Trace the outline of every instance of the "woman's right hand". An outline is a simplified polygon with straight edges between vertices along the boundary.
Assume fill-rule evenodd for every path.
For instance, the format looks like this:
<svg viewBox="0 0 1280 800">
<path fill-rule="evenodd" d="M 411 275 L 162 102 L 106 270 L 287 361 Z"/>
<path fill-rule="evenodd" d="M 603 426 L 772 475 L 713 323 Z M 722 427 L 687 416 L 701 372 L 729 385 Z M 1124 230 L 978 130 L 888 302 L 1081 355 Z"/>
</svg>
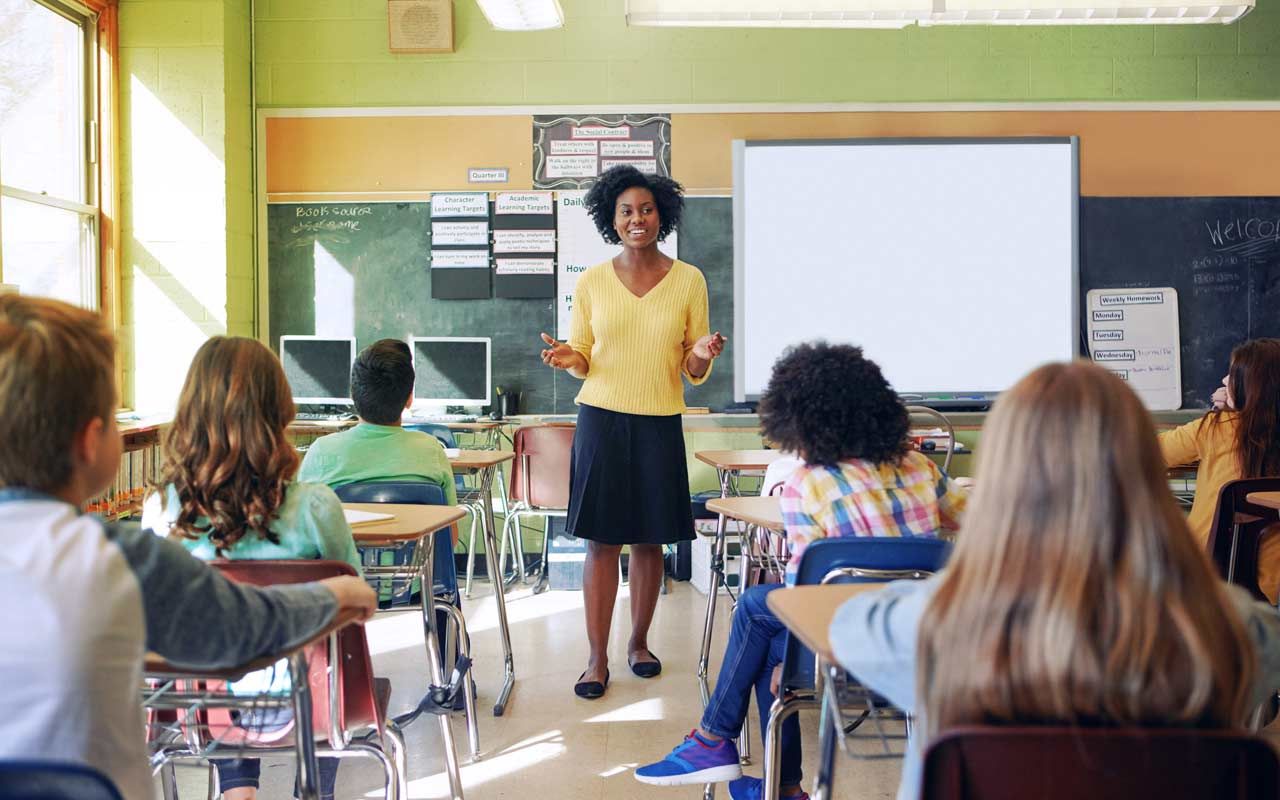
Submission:
<svg viewBox="0 0 1280 800">
<path fill-rule="evenodd" d="M 1223 409 L 1228 407 L 1227 387 L 1219 387 L 1213 394 L 1211 399 L 1212 407 L 1217 410 Z"/>
<path fill-rule="evenodd" d="M 337 602 L 339 615 L 349 611 L 357 611 L 356 622 L 364 622 L 371 618 L 377 610 L 378 596 L 365 580 L 359 577 L 347 575 L 324 579 L 319 582 L 333 594 Z"/>
<path fill-rule="evenodd" d="M 543 332 L 541 338 L 548 348 L 541 350 L 541 358 L 543 363 L 557 369 L 569 370 L 580 366 L 581 356 L 571 347 L 566 343 L 559 342 Z"/>
</svg>

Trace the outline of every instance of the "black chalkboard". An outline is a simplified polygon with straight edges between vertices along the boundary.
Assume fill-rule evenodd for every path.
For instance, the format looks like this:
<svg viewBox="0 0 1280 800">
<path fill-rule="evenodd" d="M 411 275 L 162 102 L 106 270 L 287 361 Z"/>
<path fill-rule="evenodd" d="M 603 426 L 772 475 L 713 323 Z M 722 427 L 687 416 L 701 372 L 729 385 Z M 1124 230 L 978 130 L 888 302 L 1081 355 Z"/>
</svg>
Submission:
<svg viewBox="0 0 1280 800">
<path fill-rule="evenodd" d="M 304 335 L 354 330 L 359 348 L 383 337 L 434 336 L 486 336 L 492 339 L 493 385 L 523 393 L 522 410 L 528 413 L 572 413 L 580 381 L 544 366 L 538 358 L 539 332 L 555 333 L 555 299 L 515 299 L 495 297 L 475 300 L 432 299 L 429 263 L 429 208 L 427 203 L 312 203 L 268 205 L 268 288 L 270 344 L 276 347 L 282 334 Z M 729 198 L 689 198 L 679 237 L 679 257 L 701 268 L 708 278 L 713 329 L 732 331 L 732 253 L 731 204 Z M 731 352 L 719 360 L 707 384 L 688 390 L 687 403 L 721 408 L 732 400 Z"/>
<path fill-rule="evenodd" d="M 538 333 L 555 331 L 554 299 L 431 300 L 429 253 L 429 216 L 426 203 L 270 205 L 268 211 L 270 335 L 273 347 L 281 334 L 315 334 L 317 307 L 351 321 L 360 347 L 378 338 L 417 335 L 488 336 L 493 339 L 493 384 L 524 393 L 523 410 L 532 413 L 571 413 L 579 382 L 540 364 Z M 1087 198 L 1081 198 L 1081 240 L 1080 308 L 1089 289 L 1171 286 L 1178 290 L 1184 407 L 1204 407 L 1225 372 L 1231 347 L 1251 337 L 1280 335 L 1280 198 Z M 712 329 L 729 334 L 733 328 L 733 265 L 732 200 L 726 197 L 689 197 L 679 235 L 679 257 L 703 270 L 708 283 Z M 733 339 L 705 385 L 686 389 L 687 404 L 721 409 L 732 401 Z"/>
<path fill-rule="evenodd" d="M 1250 337 L 1280 336 L 1280 198 L 1112 198 L 1086 197 L 1081 199 L 1081 309 L 1085 308 L 1084 293 L 1090 289 L 1171 286 L 1178 291 L 1183 408 L 1205 407 L 1227 368 L 1231 348 Z"/>
</svg>

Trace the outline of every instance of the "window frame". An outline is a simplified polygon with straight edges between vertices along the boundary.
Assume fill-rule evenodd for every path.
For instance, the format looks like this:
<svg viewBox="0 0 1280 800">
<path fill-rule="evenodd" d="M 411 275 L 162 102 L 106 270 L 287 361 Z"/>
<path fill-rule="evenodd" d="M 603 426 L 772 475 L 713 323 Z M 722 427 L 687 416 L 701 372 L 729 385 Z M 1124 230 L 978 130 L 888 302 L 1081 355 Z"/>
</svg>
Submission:
<svg viewBox="0 0 1280 800">
<path fill-rule="evenodd" d="M 79 146 L 84 164 L 80 199 L 55 197 L 5 184 L 0 174 L 0 195 L 35 204 L 80 214 L 90 227 L 92 261 L 87 264 L 89 289 L 98 309 L 115 329 L 118 325 L 120 313 L 118 243 L 119 239 L 118 120 L 118 25 L 117 0 L 28 0 L 80 25 L 83 35 L 82 63 L 83 77 L 83 126 L 79 133 Z M 0 282 L 4 274 L 3 261 L 0 255 Z"/>
</svg>

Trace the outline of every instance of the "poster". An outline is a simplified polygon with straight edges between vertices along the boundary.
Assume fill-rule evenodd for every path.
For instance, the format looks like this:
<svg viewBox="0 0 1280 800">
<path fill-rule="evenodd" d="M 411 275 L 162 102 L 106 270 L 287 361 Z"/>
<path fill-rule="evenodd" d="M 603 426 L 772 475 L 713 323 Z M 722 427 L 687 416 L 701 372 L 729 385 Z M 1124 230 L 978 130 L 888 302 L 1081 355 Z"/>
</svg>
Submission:
<svg viewBox="0 0 1280 800">
<path fill-rule="evenodd" d="M 668 114 L 626 114 L 622 115 L 535 115 L 533 123 L 533 166 L 535 189 L 587 189 L 608 166 L 625 162 L 646 172 L 671 177 L 671 120 Z"/>
</svg>

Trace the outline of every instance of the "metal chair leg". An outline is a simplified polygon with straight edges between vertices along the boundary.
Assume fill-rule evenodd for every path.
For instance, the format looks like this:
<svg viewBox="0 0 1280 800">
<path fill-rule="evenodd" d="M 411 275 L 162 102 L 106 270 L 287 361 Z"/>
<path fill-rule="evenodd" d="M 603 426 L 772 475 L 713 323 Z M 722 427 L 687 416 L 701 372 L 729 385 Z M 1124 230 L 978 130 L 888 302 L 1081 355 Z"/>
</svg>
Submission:
<svg viewBox="0 0 1280 800">
<path fill-rule="evenodd" d="M 478 527 L 481 523 L 481 515 L 474 510 L 470 508 L 471 520 L 464 595 L 467 599 L 471 599 L 476 558 L 476 536 Z"/>
<path fill-rule="evenodd" d="M 785 698 L 777 698 L 770 709 L 764 740 L 764 775 L 763 800 L 780 800 L 780 765 L 782 728 L 786 720 L 803 709 L 820 707 L 816 697 L 791 695 Z"/>
<path fill-rule="evenodd" d="M 401 731 L 394 721 L 386 720 L 382 737 L 384 744 L 389 746 L 391 761 L 393 765 L 395 774 L 394 779 L 396 796 L 396 800 L 408 800 L 407 781 L 407 770 L 406 749 Z"/>
<path fill-rule="evenodd" d="M 464 686 L 464 707 L 466 716 L 468 739 L 472 762 L 479 761 L 481 757 L 478 726 L 478 716 L 476 710 L 476 694 L 473 670 L 468 672 Z M 460 610 L 449 604 L 442 604 L 436 607 L 448 614 L 451 621 L 451 628 L 457 631 L 457 646 L 461 655 L 470 658 L 469 638 L 464 617 Z"/>
</svg>

